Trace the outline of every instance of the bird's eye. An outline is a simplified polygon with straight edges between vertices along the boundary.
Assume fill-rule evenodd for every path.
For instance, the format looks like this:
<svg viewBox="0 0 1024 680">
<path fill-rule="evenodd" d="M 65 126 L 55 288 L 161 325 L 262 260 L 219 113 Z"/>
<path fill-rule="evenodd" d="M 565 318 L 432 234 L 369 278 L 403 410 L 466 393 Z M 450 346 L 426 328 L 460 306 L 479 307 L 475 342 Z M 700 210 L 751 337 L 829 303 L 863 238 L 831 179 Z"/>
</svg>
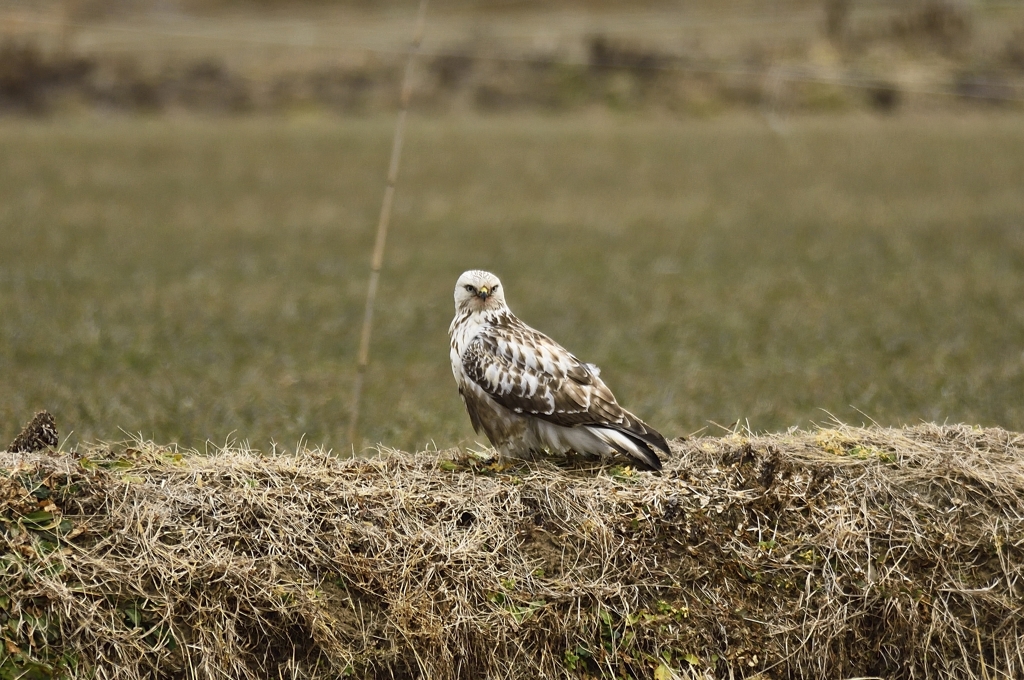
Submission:
<svg viewBox="0 0 1024 680">
<path fill-rule="evenodd" d="M 469 292 L 475 294 L 476 290 L 474 286 L 470 285 L 466 284 L 468 285 L 465 285 L 465 289 Z"/>
<path fill-rule="evenodd" d="M 500 284 L 494 284 L 492 287 L 492 292 L 498 289 Z"/>
</svg>

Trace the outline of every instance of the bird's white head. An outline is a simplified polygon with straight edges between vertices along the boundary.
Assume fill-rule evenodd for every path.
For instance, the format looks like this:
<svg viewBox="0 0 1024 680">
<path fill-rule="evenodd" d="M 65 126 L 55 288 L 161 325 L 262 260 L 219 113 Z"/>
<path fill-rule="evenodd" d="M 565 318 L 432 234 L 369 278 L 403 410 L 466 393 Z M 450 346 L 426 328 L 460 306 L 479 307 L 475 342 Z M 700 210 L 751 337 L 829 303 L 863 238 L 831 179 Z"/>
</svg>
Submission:
<svg viewBox="0 0 1024 680">
<path fill-rule="evenodd" d="M 459 278 L 455 286 L 454 297 L 456 312 L 478 312 L 502 309 L 506 307 L 503 288 L 498 277 L 489 272 L 478 270 L 471 270 L 463 273 Z"/>
</svg>

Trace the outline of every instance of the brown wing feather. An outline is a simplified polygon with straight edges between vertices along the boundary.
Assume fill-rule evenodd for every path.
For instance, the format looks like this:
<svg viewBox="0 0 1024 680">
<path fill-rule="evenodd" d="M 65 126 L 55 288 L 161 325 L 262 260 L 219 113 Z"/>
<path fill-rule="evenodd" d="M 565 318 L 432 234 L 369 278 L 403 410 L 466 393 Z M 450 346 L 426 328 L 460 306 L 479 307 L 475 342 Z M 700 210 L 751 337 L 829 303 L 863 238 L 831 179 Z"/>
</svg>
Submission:
<svg viewBox="0 0 1024 680">
<path fill-rule="evenodd" d="M 561 426 L 604 425 L 625 432 L 665 451 L 669 451 L 667 443 L 661 435 L 619 405 L 611 391 L 590 367 L 545 335 L 527 326 L 510 314 L 503 317 L 477 336 L 462 355 L 464 368 L 468 376 L 498 403 L 518 413 L 528 414 Z"/>
</svg>

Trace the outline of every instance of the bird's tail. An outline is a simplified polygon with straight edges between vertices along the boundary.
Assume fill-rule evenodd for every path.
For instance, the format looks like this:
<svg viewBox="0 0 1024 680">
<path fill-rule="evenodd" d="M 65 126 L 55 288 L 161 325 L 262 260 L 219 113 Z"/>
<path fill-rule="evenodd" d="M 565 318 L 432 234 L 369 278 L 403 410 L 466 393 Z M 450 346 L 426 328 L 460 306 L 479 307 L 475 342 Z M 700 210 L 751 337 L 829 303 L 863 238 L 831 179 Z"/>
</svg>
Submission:
<svg viewBox="0 0 1024 680">
<path fill-rule="evenodd" d="M 657 471 L 662 470 L 662 463 L 657 453 L 659 449 L 668 454 L 669 448 L 668 443 L 662 435 L 634 417 L 623 424 L 623 427 L 595 426 L 587 427 L 592 433 L 621 454 L 630 457 L 643 465 L 646 469 Z"/>
</svg>

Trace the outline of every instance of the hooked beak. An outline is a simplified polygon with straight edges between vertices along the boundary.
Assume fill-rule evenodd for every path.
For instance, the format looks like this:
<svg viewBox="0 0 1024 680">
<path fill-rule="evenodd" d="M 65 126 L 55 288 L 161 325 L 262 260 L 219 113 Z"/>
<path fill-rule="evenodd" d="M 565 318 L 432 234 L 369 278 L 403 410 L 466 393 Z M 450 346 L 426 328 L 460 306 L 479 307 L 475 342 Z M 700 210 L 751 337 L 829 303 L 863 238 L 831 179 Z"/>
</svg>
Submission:
<svg viewBox="0 0 1024 680">
<path fill-rule="evenodd" d="M 490 295 L 492 291 L 485 286 L 481 286 L 478 290 L 477 296 L 481 298 L 484 302 Z"/>
</svg>

